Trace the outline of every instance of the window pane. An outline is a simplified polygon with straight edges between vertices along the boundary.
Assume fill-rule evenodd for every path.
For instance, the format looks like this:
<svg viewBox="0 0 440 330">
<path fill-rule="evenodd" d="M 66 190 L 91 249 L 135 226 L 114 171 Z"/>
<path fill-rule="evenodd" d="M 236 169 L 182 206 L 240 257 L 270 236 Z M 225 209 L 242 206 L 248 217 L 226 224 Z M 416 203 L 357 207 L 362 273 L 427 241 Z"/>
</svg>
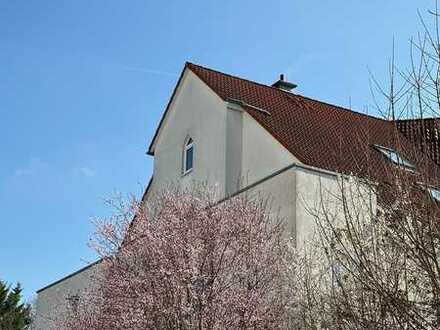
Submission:
<svg viewBox="0 0 440 330">
<path fill-rule="evenodd" d="M 388 151 L 388 155 L 390 159 L 394 162 L 398 164 L 401 164 L 401 159 L 398 155 L 397 153 L 390 151 Z"/>
<path fill-rule="evenodd" d="M 193 165 L 193 145 L 186 150 L 186 157 L 185 171 L 192 169 Z"/>
</svg>

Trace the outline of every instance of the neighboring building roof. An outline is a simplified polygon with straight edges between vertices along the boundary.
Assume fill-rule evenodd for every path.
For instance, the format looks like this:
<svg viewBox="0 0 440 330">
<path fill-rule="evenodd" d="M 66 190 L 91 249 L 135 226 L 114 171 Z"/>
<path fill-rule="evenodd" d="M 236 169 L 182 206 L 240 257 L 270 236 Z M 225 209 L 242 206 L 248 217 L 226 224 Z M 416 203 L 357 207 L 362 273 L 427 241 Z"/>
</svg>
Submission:
<svg viewBox="0 0 440 330">
<path fill-rule="evenodd" d="M 187 62 L 186 67 L 193 72 L 224 100 L 239 100 L 250 105 L 245 110 L 283 145 L 288 150 L 303 163 L 315 167 L 346 174 L 353 173 L 377 176 L 386 173 L 387 167 L 392 166 L 381 153 L 374 149 L 372 145 L 379 145 L 398 150 L 404 157 L 412 162 L 419 170 L 437 171 L 438 167 L 426 157 L 409 141 L 398 130 L 395 122 L 382 119 L 352 111 L 344 108 L 315 100 L 276 88 L 237 77 Z M 268 112 L 257 111 L 254 107 L 260 108 Z"/>
<path fill-rule="evenodd" d="M 438 165 L 440 165 L 440 118 L 428 118 L 424 119 L 398 120 L 396 122 L 397 126 L 406 138 L 416 144 L 421 151 L 427 153 L 434 162 Z"/>
</svg>

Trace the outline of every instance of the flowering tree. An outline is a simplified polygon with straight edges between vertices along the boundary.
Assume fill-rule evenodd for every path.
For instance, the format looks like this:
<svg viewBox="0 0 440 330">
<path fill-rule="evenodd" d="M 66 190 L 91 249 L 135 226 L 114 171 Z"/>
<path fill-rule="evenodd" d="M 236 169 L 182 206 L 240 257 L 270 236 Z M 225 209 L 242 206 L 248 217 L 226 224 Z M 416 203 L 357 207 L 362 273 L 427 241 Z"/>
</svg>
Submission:
<svg viewBox="0 0 440 330">
<path fill-rule="evenodd" d="M 280 219 L 270 217 L 266 202 L 256 199 L 250 199 L 244 195 L 218 202 L 215 194 L 205 189 L 190 191 L 172 189 L 153 198 L 155 203 L 146 205 L 133 201 L 127 205 L 123 202 L 112 203 L 119 211 L 111 220 L 97 221 L 97 232 L 93 240 L 93 245 L 103 259 L 100 272 L 95 275 L 93 288 L 83 295 L 72 301 L 66 317 L 60 320 L 60 328 L 75 329 L 286 329 L 288 322 L 289 293 L 288 280 L 291 269 L 289 262 L 291 250 Z"/>
</svg>

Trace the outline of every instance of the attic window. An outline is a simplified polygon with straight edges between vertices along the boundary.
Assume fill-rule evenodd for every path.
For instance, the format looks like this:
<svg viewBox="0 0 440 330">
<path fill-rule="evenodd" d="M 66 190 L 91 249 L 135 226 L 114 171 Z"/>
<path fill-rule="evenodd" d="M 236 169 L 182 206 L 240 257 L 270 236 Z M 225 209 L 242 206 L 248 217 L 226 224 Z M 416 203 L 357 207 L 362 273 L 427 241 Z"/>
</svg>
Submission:
<svg viewBox="0 0 440 330">
<path fill-rule="evenodd" d="M 192 138 L 188 138 L 186 142 L 184 147 L 183 158 L 183 173 L 184 175 L 192 171 L 193 167 L 194 149 L 194 144 Z"/>
<path fill-rule="evenodd" d="M 413 170 L 415 169 L 415 166 L 407 160 L 400 155 L 396 150 L 385 147 L 384 146 L 374 145 L 374 147 L 384 155 L 393 163 L 400 166 L 404 167 L 408 169 Z"/>
</svg>

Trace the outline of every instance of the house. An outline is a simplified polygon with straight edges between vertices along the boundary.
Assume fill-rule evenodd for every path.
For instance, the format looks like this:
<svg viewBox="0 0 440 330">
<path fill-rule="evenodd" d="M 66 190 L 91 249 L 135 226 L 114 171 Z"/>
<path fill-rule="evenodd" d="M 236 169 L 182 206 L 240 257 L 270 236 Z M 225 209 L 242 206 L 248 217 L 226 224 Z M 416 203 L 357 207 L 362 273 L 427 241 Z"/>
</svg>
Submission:
<svg viewBox="0 0 440 330">
<path fill-rule="evenodd" d="M 215 185 L 224 197 L 246 192 L 264 193 L 272 198 L 275 211 L 286 219 L 288 232 L 301 244 L 312 231 L 314 222 L 306 207 L 320 202 L 322 187 L 334 191 L 341 175 L 352 174 L 370 179 L 380 178 L 390 168 L 398 164 L 410 169 L 431 166 L 437 168 L 439 157 L 437 125 L 428 126 L 432 138 L 432 147 L 426 152 L 426 146 L 418 143 L 416 131 L 423 135 L 429 131 L 419 130 L 416 122 L 394 122 L 359 113 L 333 105 L 296 94 L 294 90 L 296 85 L 285 80 L 283 76 L 272 85 L 265 85 L 223 73 L 190 63 L 186 63 L 149 147 L 147 153 L 155 158 L 153 174 L 143 200 L 148 200 L 152 194 L 170 183 L 178 183 L 186 187 L 195 182 L 206 182 L 211 185 Z M 50 329 L 48 320 L 65 297 L 87 286 L 90 273 L 99 266 L 98 262 L 38 291 L 37 314 L 40 329 Z"/>
</svg>

